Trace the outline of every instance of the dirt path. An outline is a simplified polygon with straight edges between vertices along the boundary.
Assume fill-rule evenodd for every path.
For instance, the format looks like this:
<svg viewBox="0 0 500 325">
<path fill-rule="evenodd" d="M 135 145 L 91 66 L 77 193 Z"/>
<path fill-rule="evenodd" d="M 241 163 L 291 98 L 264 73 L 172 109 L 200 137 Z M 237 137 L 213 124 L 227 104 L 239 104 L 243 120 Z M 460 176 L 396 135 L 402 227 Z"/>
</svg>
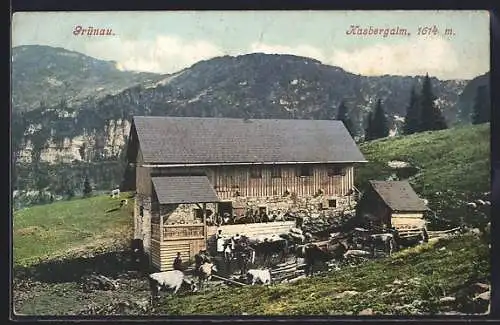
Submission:
<svg viewBox="0 0 500 325">
<path fill-rule="evenodd" d="M 115 251 L 87 256 L 83 256 L 66 259 L 58 259 L 36 265 L 29 268 L 18 268 L 14 272 L 13 294 L 15 315 L 144 315 L 155 314 L 150 303 L 150 291 L 147 276 L 136 270 L 129 252 Z M 94 273 L 106 276 L 116 281 L 119 287 L 115 290 L 94 290 L 87 293 L 82 286 L 85 276 Z M 210 291 L 221 286 L 227 286 L 221 281 L 212 281 L 204 286 L 204 291 Z"/>
<path fill-rule="evenodd" d="M 13 292 L 14 308 L 15 315 L 61 315 L 102 314 L 112 315 L 119 314 L 148 314 L 150 293 L 148 280 L 145 276 L 136 270 L 130 252 L 116 251 L 97 254 L 92 256 L 53 260 L 27 268 L 18 268 L 14 270 Z M 118 289 L 109 291 L 97 290 L 86 292 L 83 287 L 83 278 L 93 272 L 104 275 L 117 281 Z"/>
<path fill-rule="evenodd" d="M 118 283 L 118 289 L 110 291 L 98 290 L 89 292 L 85 292 L 80 283 L 76 282 L 48 283 L 41 282 L 30 279 L 21 280 L 17 279 L 14 285 L 14 310 L 17 315 L 74 315 L 91 314 L 114 315 L 120 314 L 131 315 L 147 314 L 149 310 L 149 286 L 147 280 L 138 278 L 133 274 L 130 275 L 124 274 L 116 279 Z"/>
</svg>

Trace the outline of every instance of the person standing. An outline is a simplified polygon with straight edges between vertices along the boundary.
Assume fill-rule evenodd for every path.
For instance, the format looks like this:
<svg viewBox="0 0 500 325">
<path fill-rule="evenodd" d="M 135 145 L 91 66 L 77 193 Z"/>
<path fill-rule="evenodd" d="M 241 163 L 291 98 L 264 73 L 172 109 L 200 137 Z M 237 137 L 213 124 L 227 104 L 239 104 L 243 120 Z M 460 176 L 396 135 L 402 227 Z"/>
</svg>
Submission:
<svg viewBox="0 0 500 325">
<path fill-rule="evenodd" d="M 181 254 L 182 253 L 178 252 L 176 257 L 173 263 L 173 268 L 174 270 L 178 270 L 182 271 L 182 261 Z"/>
<path fill-rule="evenodd" d="M 306 245 L 305 250 L 304 258 L 305 266 L 305 275 L 306 277 L 314 275 L 313 274 L 314 261 L 312 257 L 312 252 L 311 247 L 307 247 Z"/>
<path fill-rule="evenodd" d="M 224 247 L 225 241 L 222 234 L 222 230 L 219 230 L 217 235 L 216 238 L 216 247 L 217 255 L 221 257 L 225 256 L 224 255 Z"/>
</svg>

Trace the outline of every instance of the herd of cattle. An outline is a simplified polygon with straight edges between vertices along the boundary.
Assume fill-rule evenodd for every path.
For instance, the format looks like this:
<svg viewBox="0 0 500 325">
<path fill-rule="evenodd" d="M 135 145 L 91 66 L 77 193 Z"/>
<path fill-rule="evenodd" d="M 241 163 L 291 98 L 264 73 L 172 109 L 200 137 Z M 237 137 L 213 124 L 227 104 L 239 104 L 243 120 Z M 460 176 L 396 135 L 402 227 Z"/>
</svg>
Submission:
<svg viewBox="0 0 500 325">
<path fill-rule="evenodd" d="M 317 235 L 305 232 L 298 228 L 293 228 L 286 234 L 257 237 L 248 237 L 241 234 L 224 239 L 224 253 L 202 251 L 195 256 L 195 265 L 191 276 L 180 270 L 153 273 L 149 277 L 153 297 L 158 297 L 161 288 L 173 290 L 175 295 L 183 286 L 189 291 L 194 292 L 201 289 L 206 281 L 210 281 L 213 275 L 219 278 L 223 276 L 229 277 L 237 271 L 241 274 L 237 280 L 247 285 L 264 284 L 272 284 L 272 268 L 290 258 L 298 265 L 303 265 L 306 276 L 312 276 L 317 266 L 322 267 L 333 261 L 340 263 L 347 263 L 376 257 L 381 255 L 389 255 L 398 249 L 427 241 L 428 237 L 424 228 L 418 236 L 410 238 L 401 238 L 395 229 L 386 229 L 382 232 L 360 227 L 354 227 L 348 231 L 330 232 L 329 237 L 319 241 Z"/>
</svg>

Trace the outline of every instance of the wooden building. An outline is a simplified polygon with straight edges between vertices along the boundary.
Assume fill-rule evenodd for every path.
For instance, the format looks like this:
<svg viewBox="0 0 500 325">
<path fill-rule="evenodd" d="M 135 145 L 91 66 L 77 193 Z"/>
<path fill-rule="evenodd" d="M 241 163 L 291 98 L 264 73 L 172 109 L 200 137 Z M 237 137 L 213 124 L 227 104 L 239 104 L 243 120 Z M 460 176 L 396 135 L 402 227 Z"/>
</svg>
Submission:
<svg viewBox="0 0 500 325">
<path fill-rule="evenodd" d="M 169 117 L 134 117 L 129 135 L 127 152 L 128 166 L 124 182 L 124 190 L 136 190 L 135 227 L 135 238 L 142 239 L 146 253 L 150 255 L 153 266 L 161 270 L 169 269 L 174 255 L 179 250 L 186 260 L 206 245 L 203 239 L 215 232 L 215 228 L 207 227 L 204 218 L 215 214 L 239 215 L 250 209 L 268 213 L 293 209 L 343 209 L 352 202 L 354 183 L 354 165 L 366 161 L 341 121 L 329 120 L 297 120 Z M 243 225 L 226 227 L 225 233 L 237 232 L 244 228 L 251 232 L 284 231 L 293 226 L 293 222 L 275 222 L 258 226 Z"/>
<path fill-rule="evenodd" d="M 423 200 L 415 192 L 408 181 L 370 181 L 368 187 L 361 197 L 357 207 L 357 214 L 362 217 L 367 221 L 379 226 L 393 227 L 403 234 L 414 232 L 419 232 L 427 226 L 424 217 L 424 213 L 429 210 Z"/>
</svg>

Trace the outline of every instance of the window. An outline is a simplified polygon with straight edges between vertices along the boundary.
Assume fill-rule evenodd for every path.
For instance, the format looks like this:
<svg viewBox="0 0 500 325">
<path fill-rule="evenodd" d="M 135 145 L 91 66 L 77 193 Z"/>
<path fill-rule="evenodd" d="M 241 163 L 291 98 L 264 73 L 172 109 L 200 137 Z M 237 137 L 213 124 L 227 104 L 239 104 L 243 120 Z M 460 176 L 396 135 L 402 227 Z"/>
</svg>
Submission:
<svg viewBox="0 0 500 325">
<path fill-rule="evenodd" d="M 198 208 L 194 208 L 196 209 L 193 209 L 194 217 L 198 219 L 203 219 L 203 210 Z M 209 217 L 213 214 L 213 211 L 209 209 L 207 209 L 206 212 L 206 216 Z"/>
<path fill-rule="evenodd" d="M 203 213 L 202 209 L 197 208 L 195 209 L 194 210 L 194 217 L 200 219 L 204 218 L 203 217 Z"/>
<path fill-rule="evenodd" d="M 328 176 L 345 176 L 346 174 L 346 172 L 344 168 L 337 166 L 335 167 L 331 167 L 328 171 Z"/>
<path fill-rule="evenodd" d="M 334 199 L 330 199 L 329 201 L 328 199 L 328 204 L 329 208 L 333 208 L 337 207 L 337 201 Z"/>
<path fill-rule="evenodd" d="M 261 168 L 257 167 L 252 167 L 250 170 L 250 178 L 256 179 L 257 178 L 261 178 L 262 176 L 262 172 Z"/>
<path fill-rule="evenodd" d="M 274 164 L 271 168 L 271 177 L 274 178 L 281 178 L 281 167 L 279 166 L 274 166 Z"/>
<path fill-rule="evenodd" d="M 298 176 L 301 177 L 305 177 L 312 176 L 312 170 L 311 166 L 303 165 L 298 168 Z"/>
</svg>

